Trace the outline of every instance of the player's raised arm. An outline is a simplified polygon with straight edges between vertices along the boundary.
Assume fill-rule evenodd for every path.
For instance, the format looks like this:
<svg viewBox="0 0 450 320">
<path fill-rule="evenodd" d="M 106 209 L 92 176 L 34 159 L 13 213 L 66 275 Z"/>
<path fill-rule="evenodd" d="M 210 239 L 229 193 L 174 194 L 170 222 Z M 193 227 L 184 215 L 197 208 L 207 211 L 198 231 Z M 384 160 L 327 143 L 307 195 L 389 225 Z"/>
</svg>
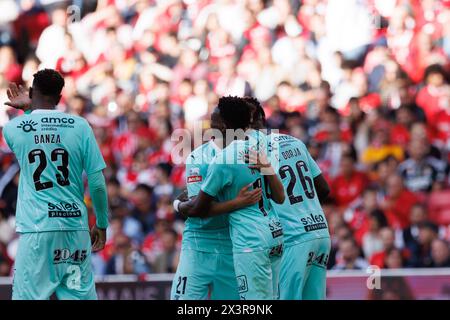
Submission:
<svg viewBox="0 0 450 320">
<path fill-rule="evenodd" d="M 4 104 L 13 108 L 25 111 L 31 110 L 31 101 L 30 97 L 29 90 L 25 89 L 22 85 L 17 86 L 15 83 L 10 83 L 8 88 L 7 91 L 7 96 L 9 100 L 9 101 L 5 102 Z"/>
<path fill-rule="evenodd" d="M 259 153 L 253 150 L 249 150 L 249 153 L 244 156 L 247 158 L 249 164 L 249 168 L 256 169 L 260 170 L 262 175 L 266 176 L 271 190 L 271 197 L 274 202 L 278 204 L 282 204 L 285 199 L 285 192 L 282 183 L 278 177 L 270 162 L 267 158 L 265 154 L 261 149 Z"/>
</svg>

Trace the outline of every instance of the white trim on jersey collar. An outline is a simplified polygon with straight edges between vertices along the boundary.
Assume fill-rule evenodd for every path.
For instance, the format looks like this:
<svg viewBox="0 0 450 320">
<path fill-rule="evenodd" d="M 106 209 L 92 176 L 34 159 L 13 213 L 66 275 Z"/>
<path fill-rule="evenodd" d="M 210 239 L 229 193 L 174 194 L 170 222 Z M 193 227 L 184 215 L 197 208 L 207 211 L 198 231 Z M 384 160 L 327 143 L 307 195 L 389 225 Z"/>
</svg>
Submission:
<svg viewBox="0 0 450 320">
<path fill-rule="evenodd" d="M 62 112 L 62 111 L 55 109 L 36 109 L 31 112 L 33 114 L 45 113 L 49 113 Z"/>
</svg>

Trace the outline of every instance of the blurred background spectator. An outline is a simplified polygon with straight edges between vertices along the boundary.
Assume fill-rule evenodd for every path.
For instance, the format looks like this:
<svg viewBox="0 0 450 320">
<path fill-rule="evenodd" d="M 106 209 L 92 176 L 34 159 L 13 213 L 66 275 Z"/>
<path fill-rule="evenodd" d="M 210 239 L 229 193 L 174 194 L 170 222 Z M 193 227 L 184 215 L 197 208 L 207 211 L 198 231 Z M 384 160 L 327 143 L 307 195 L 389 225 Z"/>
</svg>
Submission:
<svg viewBox="0 0 450 320">
<path fill-rule="evenodd" d="M 173 272 L 176 266 L 184 221 L 172 211 L 171 201 L 184 187 L 184 167 L 173 160 L 171 152 L 176 142 L 171 140 L 172 133 L 181 127 L 191 130 L 202 120 L 201 128 L 208 129 L 210 113 L 221 95 L 253 95 L 260 100 L 266 112 L 269 126 L 304 140 L 332 187 L 332 195 L 323 205 L 329 221 L 333 247 L 329 259 L 329 269 L 363 269 L 370 263 L 387 268 L 448 266 L 450 231 L 450 181 L 448 164 L 450 157 L 450 0 L 386 0 L 215 0 L 1 0 L 0 6 L 0 105 L 5 101 L 8 82 L 13 81 L 29 86 L 36 71 L 43 67 L 57 68 L 67 80 L 59 109 L 87 118 L 91 124 L 107 165 L 108 195 L 111 208 L 111 223 L 107 248 L 93 257 L 96 274 L 122 274 L 152 272 Z M 4 141 L 0 140 L 0 275 L 10 274 L 18 239 L 13 230 L 19 168 Z M 0 128 L 20 111 L 0 107 Z M 91 210 L 89 196 L 86 192 L 86 202 Z M 96 223 L 91 213 L 90 224 Z"/>
</svg>

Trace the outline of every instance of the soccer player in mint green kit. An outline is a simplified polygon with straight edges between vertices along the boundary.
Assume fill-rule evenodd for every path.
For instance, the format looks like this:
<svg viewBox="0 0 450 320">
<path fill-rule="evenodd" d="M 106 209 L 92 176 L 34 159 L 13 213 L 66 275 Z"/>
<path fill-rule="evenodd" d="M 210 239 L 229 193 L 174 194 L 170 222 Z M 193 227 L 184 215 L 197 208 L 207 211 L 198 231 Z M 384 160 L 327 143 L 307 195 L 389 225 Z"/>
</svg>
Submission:
<svg viewBox="0 0 450 320">
<path fill-rule="evenodd" d="M 107 216 L 107 198 L 105 182 L 102 171 L 106 167 L 90 126 L 85 119 L 55 110 L 59 102 L 64 84 L 64 79 L 55 70 L 45 69 L 35 73 L 32 87 L 28 91 L 11 83 L 8 93 L 9 101 L 5 104 L 25 111 L 25 115 L 19 116 L 8 122 L 3 129 L 3 135 L 10 148 L 15 154 L 21 169 L 16 214 L 16 231 L 20 234 L 19 245 L 14 267 L 13 293 L 12 298 L 16 300 L 35 300 L 48 299 L 54 292 L 58 299 L 97 299 L 93 272 L 91 268 L 91 250 L 97 251 L 103 248 L 106 240 Z M 97 219 L 96 224 L 89 234 L 87 209 L 83 200 L 84 188 L 82 176 L 83 170 L 87 175 L 90 192 Z"/>
<path fill-rule="evenodd" d="M 287 197 L 282 204 L 273 203 L 283 225 L 284 233 L 285 251 L 282 258 L 280 278 L 280 300 L 321 300 L 326 298 L 326 270 L 330 249 L 330 238 L 327 222 L 319 201 L 325 199 L 329 192 L 329 187 L 318 166 L 311 156 L 303 142 L 291 136 L 282 134 L 269 134 L 268 138 L 275 160 L 279 165 L 278 174 L 286 191 Z M 258 101 L 252 98 L 245 99 L 254 106 L 253 128 L 258 129 L 265 128 L 265 114 Z"/>
<path fill-rule="evenodd" d="M 222 214 L 214 217 L 204 219 L 196 217 L 190 217 L 186 220 L 179 263 L 172 285 L 171 300 L 203 300 L 209 297 L 213 300 L 235 300 L 239 299 L 233 262 L 232 247 L 229 231 L 228 215 Z M 197 196 L 206 177 L 209 165 L 221 148 L 223 142 L 221 138 L 217 137 L 198 147 L 188 155 L 186 162 L 186 184 L 189 199 Z M 260 197 L 259 193 L 248 191 L 244 188 L 242 197 L 223 203 L 213 203 L 217 213 L 226 213 L 257 202 Z M 223 136 L 223 125 L 217 107 L 211 115 L 211 129 L 217 130 L 218 135 Z"/>
<path fill-rule="evenodd" d="M 193 200 L 179 205 L 179 210 L 189 216 L 206 217 L 209 213 L 211 205 L 216 198 L 220 202 L 235 199 L 242 188 L 251 184 L 255 190 L 261 189 L 262 193 L 261 200 L 254 204 L 229 213 L 230 235 L 233 247 L 233 258 L 240 299 L 247 300 L 278 299 L 278 291 L 279 271 L 283 246 L 283 231 L 277 215 L 269 199 L 269 194 L 275 202 L 280 203 L 284 202 L 284 191 L 280 181 L 271 166 L 264 166 L 249 165 L 248 160 L 245 155 L 256 149 L 262 153 L 267 148 L 266 137 L 253 129 L 248 134 L 248 140 L 242 139 L 235 140 L 218 153 L 209 167 L 206 179 L 197 197 Z M 227 129 L 238 130 L 245 130 L 249 129 L 251 117 L 250 106 L 242 98 L 232 97 L 224 97 L 219 100 L 219 108 L 221 117 L 225 124 Z"/>
</svg>

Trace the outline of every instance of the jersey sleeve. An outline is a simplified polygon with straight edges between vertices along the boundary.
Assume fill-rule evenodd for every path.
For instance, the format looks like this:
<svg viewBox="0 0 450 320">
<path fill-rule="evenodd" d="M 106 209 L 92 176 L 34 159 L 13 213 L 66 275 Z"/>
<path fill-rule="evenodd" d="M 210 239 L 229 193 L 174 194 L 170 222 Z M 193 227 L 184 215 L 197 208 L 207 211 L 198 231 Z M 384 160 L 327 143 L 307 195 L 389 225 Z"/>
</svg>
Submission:
<svg viewBox="0 0 450 320">
<path fill-rule="evenodd" d="M 85 171 L 88 175 L 106 168 L 106 165 L 95 138 L 92 128 L 86 123 L 84 146 L 83 155 L 83 167 Z"/>
<path fill-rule="evenodd" d="M 229 166 L 214 161 L 209 167 L 207 172 L 206 179 L 202 187 L 202 191 L 213 197 L 217 197 L 220 191 L 226 186 L 232 184 L 232 174 L 230 173 Z"/>
<path fill-rule="evenodd" d="M 188 160 L 186 164 L 186 185 L 188 193 L 188 197 L 190 198 L 196 196 L 200 192 L 202 184 L 205 179 L 206 172 L 202 172 L 202 168 L 201 165 Z M 188 159 L 190 159 L 192 155 L 189 155 Z"/>
</svg>

